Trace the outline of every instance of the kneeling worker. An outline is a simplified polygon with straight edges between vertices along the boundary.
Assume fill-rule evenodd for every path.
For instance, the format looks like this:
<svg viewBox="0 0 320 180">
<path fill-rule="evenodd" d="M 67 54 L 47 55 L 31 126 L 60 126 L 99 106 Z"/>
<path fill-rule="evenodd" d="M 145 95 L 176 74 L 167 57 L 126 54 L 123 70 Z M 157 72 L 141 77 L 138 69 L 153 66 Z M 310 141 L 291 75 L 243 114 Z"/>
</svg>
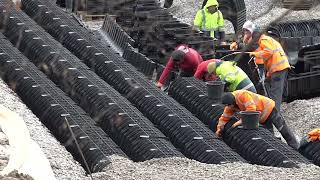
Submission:
<svg viewBox="0 0 320 180">
<path fill-rule="evenodd" d="M 257 92 L 252 82 L 245 72 L 242 69 L 235 65 L 235 62 L 231 61 L 222 61 L 218 62 L 210 62 L 207 67 L 207 70 L 209 74 L 214 74 L 218 76 L 220 80 L 226 82 L 226 86 L 228 91 L 233 92 L 233 91 L 242 89 L 254 92 L 255 93 Z"/>
<path fill-rule="evenodd" d="M 295 149 L 299 148 L 299 143 L 295 137 L 293 133 L 289 128 L 280 114 L 275 107 L 275 102 L 271 99 L 267 97 L 245 90 L 238 90 L 231 93 L 229 92 L 224 94 L 222 98 L 222 104 L 228 105 L 225 108 L 223 113 L 219 119 L 216 134 L 221 137 L 221 132 L 224 125 L 228 122 L 235 112 L 244 111 L 260 111 L 260 118 L 259 122 L 267 129 L 273 133 L 272 124 L 276 127 L 288 144 L 290 146 Z M 235 127 L 242 123 L 241 119 L 232 126 Z"/>
</svg>

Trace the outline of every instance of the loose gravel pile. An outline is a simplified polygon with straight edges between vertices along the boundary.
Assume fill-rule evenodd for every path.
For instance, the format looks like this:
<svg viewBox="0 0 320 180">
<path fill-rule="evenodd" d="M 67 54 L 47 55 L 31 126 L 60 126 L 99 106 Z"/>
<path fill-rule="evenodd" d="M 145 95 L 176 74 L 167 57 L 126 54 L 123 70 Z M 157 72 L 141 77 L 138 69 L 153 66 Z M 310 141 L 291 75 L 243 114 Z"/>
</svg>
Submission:
<svg viewBox="0 0 320 180">
<path fill-rule="evenodd" d="M 291 169 L 267 167 L 240 163 L 236 163 L 221 165 L 211 165 L 200 163 L 196 161 L 184 158 L 174 158 L 158 159 L 137 163 L 131 161 L 122 157 L 112 156 L 112 164 L 104 170 L 106 172 L 96 173 L 93 175 L 94 179 L 137 179 L 141 180 L 148 179 L 190 179 L 194 180 L 203 179 L 298 179 L 320 179 L 320 167 L 312 165 L 301 165 L 301 169 Z M 1 79 L 0 81 L 0 102 L 23 117 L 29 129 L 32 139 L 36 141 L 48 158 L 57 179 L 90 179 L 85 175 L 85 171 L 59 143 L 41 123 L 38 119 L 7 86 Z M 301 137 L 313 128 L 320 127 L 319 118 L 320 98 L 316 98 L 309 100 L 300 100 L 287 104 L 283 102 L 282 109 L 282 113 L 289 125 Z M 267 24 L 286 10 L 279 7 L 279 3 L 273 3 L 275 0 L 245 0 L 247 8 L 247 13 L 248 19 L 253 19 L 262 26 Z M 174 0 L 171 11 L 184 22 L 192 24 L 193 19 L 196 12 L 201 5 L 202 0 Z M 320 17 L 320 4 L 309 11 L 296 11 L 286 16 L 283 20 L 295 20 L 310 19 Z M 8 157 L 6 140 L 1 141 L 5 136 L 0 134 L 0 170 L 2 168 L 1 163 L 7 163 Z M 85 25 L 94 30 L 98 29 L 103 24 L 100 22 L 90 22 Z M 270 9 L 272 9 L 269 14 L 259 17 L 259 16 Z M 231 29 L 230 23 L 227 28 Z M 0 179 L 5 178 L 0 176 Z"/>
<path fill-rule="evenodd" d="M 139 163 L 134 163 L 122 157 L 112 156 L 112 165 L 107 169 L 105 173 L 97 173 L 94 177 L 101 179 L 109 180 L 132 179 L 147 180 L 151 179 L 156 180 L 168 179 L 170 180 L 183 179 L 187 180 L 222 179 L 265 179 L 274 180 L 279 179 L 283 180 L 288 179 L 319 179 L 320 175 L 319 171 L 320 167 L 312 165 L 301 165 L 301 169 L 292 169 L 268 167 L 239 163 L 233 163 L 221 165 L 213 165 L 201 163 L 196 161 L 184 158 L 174 158 L 156 159 Z"/>
<path fill-rule="evenodd" d="M 305 100 L 297 100 L 287 104 L 288 103 L 283 103 L 281 109 L 282 114 L 288 124 L 295 132 L 300 138 L 304 136 L 311 130 L 315 128 L 319 128 L 320 126 L 320 98 L 313 98 L 315 99 Z"/>
</svg>

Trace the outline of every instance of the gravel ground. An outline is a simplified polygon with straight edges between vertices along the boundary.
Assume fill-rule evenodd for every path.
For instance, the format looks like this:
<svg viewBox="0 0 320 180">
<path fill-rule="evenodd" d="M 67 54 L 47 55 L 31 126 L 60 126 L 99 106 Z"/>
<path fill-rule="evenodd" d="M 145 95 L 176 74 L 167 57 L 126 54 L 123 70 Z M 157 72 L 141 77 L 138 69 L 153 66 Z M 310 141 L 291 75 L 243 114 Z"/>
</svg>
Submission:
<svg viewBox="0 0 320 180">
<path fill-rule="evenodd" d="M 300 138 L 304 136 L 311 130 L 315 128 L 319 128 L 320 126 L 320 111 L 319 113 L 320 105 L 320 98 L 318 97 L 319 98 L 315 98 L 307 100 L 297 100 L 287 104 L 288 103 L 283 103 L 281 109 L 282 114 L 288 124 L 295 132 Z"/>
<path fill-rule="evenodd" d="M 276 180 L 277 179 L 283 180 L 288 179 L 320 179 L 320 172 L 319 174 L 320 167 L 312 165 L 301 165 L 301 169 L 292 169 L 268 167 L 239 163 L 233 163 L 221 165 L 211 165 L 184 158 L 175 158 L 157 159 L 138 163 L 134 163 L 122 157 L 112 156 L 112 165 L 108 168 L 106 173 L 97 173 L 94 177 L 107 180 L 133 179 L 146 180 L 152 179 L 157 180 L 168 179 L 172 180 L 177 179 L 193 180 L 216 179 L 272 179 Z"/>
</svg>

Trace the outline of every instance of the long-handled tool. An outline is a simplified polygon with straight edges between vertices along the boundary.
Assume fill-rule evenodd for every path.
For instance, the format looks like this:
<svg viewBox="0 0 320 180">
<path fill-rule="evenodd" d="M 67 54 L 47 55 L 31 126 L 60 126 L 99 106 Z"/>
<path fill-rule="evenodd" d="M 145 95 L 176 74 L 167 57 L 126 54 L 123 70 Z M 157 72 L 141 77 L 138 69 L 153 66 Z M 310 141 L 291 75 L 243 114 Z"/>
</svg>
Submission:
<svg viewBox="0 0 320 180">
<path fill-rule="evenodd" d="M 239 54 L 249 54 L 249 52 L 234 52 L 230 54 L 228 54 L 219 59 L 223 60 L 228 57 L 231 56 Z"/>
<path fill-rule="evenodd" d="M 269 97 L 269 94 L 265 86 L 265 77 L 261 77 L 264 76 L 264 72 L 263 74 L 261 73 L 259 67 L 258 69 L 258 65 L 254 62 L 255 66 L 256 69 L 259 77 L 259 84 L 260 82 L 262 86 L 264 91 L 265 95 Z"/>
<path fill-rule="evenodd" d="M 259 80 L 259 84 L 261 84 L 265 95 L 269 97 L 269 94 L 265 86 L 265 77 L 263 77 L 264 75 L 264 73 L 262 74 L 259 68 L 258 67 L 258 66 L 255 61 L 254 62 L 255 68 L 258 74 Z M 251 58 L 248 62 L 248 64 L 251 64 L 249 63 L 255 59 L 253 58 L 255 57 L 251 57 Z"/>
</svg>

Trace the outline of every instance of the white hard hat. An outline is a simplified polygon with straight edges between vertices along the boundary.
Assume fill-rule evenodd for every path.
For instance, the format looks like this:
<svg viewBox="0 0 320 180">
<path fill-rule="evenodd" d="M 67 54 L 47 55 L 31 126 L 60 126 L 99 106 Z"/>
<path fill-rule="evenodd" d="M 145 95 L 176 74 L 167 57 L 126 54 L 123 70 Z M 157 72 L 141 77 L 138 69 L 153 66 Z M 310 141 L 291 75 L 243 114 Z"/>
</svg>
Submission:
<svg viewBox="0 0 320 180">
<path fill-rule="evenodd" d="M 249 21 L 246 21 L 243 26 L 243 29 L 245 29 L 251 32 L 251 34 L 256 30 L 256 26 L 253 22 Z"/>
</svg>

